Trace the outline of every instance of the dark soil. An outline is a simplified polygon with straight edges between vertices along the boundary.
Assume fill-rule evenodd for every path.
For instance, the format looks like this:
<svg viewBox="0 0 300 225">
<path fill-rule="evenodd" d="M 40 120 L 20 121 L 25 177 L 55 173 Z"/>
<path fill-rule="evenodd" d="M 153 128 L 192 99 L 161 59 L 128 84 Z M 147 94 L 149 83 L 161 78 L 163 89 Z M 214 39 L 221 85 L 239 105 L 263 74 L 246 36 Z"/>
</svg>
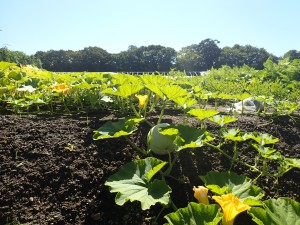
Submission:
<svg viewBox="0 0 300 225">
<path fill-rule="evenodd" d="M 123 165 L 131 161 L 139 156 L 123 138 L 98 141 L 92 140 L 93 130 L 98 128 L 105 122 L 117 118 L 113 115 L 88 115 L 84 113 L 80 115 L 58 115 L 54 116 L 40 115 L 0 115 L 0 224 L 77 224 L 151 224 L 151 217 L 157 216 L 162 206 L 157 205 L 146 211 L 141 210 L 139 202 L 128 202 L 122 208 L 114 203 L 115 194 L 110 193 L 108 187 L 104 185 L 105 181 Z M 204 175 L 209 171 L 227 171 L 230 167 L 228 160 L 212 149 L 205 147 L 192 151 L 183 150 L 171 175 L 180 179 L 182 183 L 171 178 L 167 180 L 173 191 L 171 195 L 176 207 L 186 207 L 189 201 L 195 201 L 192 190 L 193 186 L 203 185 L 198 175 Z M 279 138 L 280 142 L 275 144 L 275 148 L 287 157 L 300 158 L 300 133 L 299 116 L 291 117 L 262 117 L 251 115 L 239 117 L 238 121 L 230 125 L 237 127 L 243 131 L 255 131 L 267 133 Z M 279 184 L 275 185 L 275 179 L 271 177 L 261 177 L 256 184 L 265 191 L 265 199 L 285 196 L 300 202 L 300 169 L 293 169 L 279 179 Z M 146 147 L 146 138 L 149 127 L 145 122 L 138 126 L 138 131 L 131 135 L 132 140 L 140 146 Z M 256 151 L 247 145 L 247 149 L 240 145 L 241 158 L 249 163 L 253 163 Z M 183 123 L 182 116 L 173 112 L 166 115 L 164 121 L 174 124 Z M 253 178 L 257 175 L 240 165 L 236 165 L 231 169 L 239 174 L 243 174 Z M 235 224 L 253 224 L 248 215 L 244 213 L 236 219 Z M 158 225 L 167 222 L 162 216 L 173 211 L 166 209 L 158 219 Z M 196 127 L 201 124 L 197 119 L 191 118 L 188 123 Z M 216 133 L 217 127 L 208 122 L 208 129 Z M 149 118 L 155 122 L 157 117 Z M 229 152 L 233 146 L 227 146 Z"/>
</svg>

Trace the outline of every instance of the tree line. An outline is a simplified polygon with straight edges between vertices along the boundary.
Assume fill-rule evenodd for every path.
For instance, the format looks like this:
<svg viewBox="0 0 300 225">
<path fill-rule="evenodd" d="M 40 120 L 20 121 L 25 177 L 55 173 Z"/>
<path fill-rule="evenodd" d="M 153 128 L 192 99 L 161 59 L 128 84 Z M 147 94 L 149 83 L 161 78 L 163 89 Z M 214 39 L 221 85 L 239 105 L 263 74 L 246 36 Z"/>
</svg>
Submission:
<svg viewBox="0 0 300 225">
<path fill-rule="evenodd" d="M 237 44 L 232 47 L 227 47 L 219 48 L 219 41 L 208 38 L 197 44 L 193 44 L 183 48 L 177 52 L 175 49 L 158 45 L 143 46 L 139 47 L 131 45 L 127 50 L 116 54 L 112 54 L 99 47 L 87 47 L 82 50 L 75 51 L 71 50 L 59 50 L 39 51 L 34 54 L 29 56 L 24 53 L 17 51 L 11 51 L 6 48 L 0 48 L 0 61 L 5 61 L 23 64 L 31 64 L 44 69 L 51 71 L 61 72 L 98 71 L 104 72 L 108 71 L 113 72 L 140 72 L 169 71 L 172 69 L 183 71 L 205 71 L 213 68 L 220 68 L 223 64 L 231 67 L 238 66 L 247 65 L 256 69 L 263 69 L 263 65 L 266 60 L 271 58 L 275 62 L 282 58 L 276 56 L 269 53 L 263 48 L 259 48 L 248 45 L 243 46 Z M 291 60 L 296 59 L 300 59 L 300 51 L 294 50 L 290 50 L 284 54 L 283 58 L 289 57 Z"/>
</svg>

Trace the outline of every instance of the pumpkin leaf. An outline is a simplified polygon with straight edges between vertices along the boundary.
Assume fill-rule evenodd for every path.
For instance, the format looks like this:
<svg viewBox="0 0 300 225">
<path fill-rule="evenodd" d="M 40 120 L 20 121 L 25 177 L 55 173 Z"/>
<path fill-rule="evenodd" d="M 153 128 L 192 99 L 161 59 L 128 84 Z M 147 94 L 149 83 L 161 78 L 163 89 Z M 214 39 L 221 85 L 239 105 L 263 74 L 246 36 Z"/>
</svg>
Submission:
<svg viewBox="0 0 300 225">
<path fill-rule="evenodd" d="M 121 205 L 125 204 L 128 201 L 140 201 L 142 210 L 146 210 L 157 203 L 165 205 L 169 204 L 170 198 L 171 188 L 162 180 L 155 179 L 152 181 L 153 176 L 162 169 L 162 168 L 167 162 L 151 157 L 143 159 L 134 161 L 127 164 L 123 167 L 116 173 L 109 177 L 105 184 L 110 187 L 110 193 L 117 193 L 115 200 L 116 204 Z"/>
<path fill-rule="evenodd" d="M 222 138 L 223 137 L 225 139 L 233 141 L 244 141 L 244 140 L 243 136 L 238 135 L 240 131 L 238 130 L 240 129 L 233 128 L 229 129 L 223 128 L 221 128 L 219 132 Z"/>
<path fill-rule="evenodd" d="M 258 224 L 261 225 L 288 225 L 292 224 L 295 225 L 299 225 L 300 223 L 300 204 L 297 202 L 289 198 L 280 198 L 276 199 L 270 199 L 263 202 L 263 208 L 255 207 L 253 207 L 248 210 L 248 214 L 252 216 L 254 221 Z"/>
<path fill-rule="evenodd" d="M 235 118 L 228 116 L 220 115 L 216 115 L 214 116 L 209 118 L 210 121 L 211 119 L 211 121 L 216 123 L 222 127 L 226 124 L 233 122 L 234 122 L 238 119 L 236 118 Z"/>
<path fill-rule="evenodd" d="M 187 112 L 187 113 L 198 118 L 200 120 L 205 120 L 203 119 L 209 118 L 213 116 L 214 116 L 220 112 L 213 110 L 197 109 L 192 109 Z"/>
<path fill-rule="evenodd" d="M 168 222 L 167 224 L 172 225 L 204 225 L 218 225 L 222 218 L 222 214 L 219 206 L 215 204 L 206 205 L 193 202 L 190 202 L 187 207 L 178 209 L 177 211 L 172 213 L 168 214 L 164 217 Z"/>
<path fill-rule="evenodd" d="M 264 195 L 262 189 L 256 186 L 251 184 L 251 179 L 243 175 L 239 175 L 231 171 L 223 172 L 210 171 L 204 176 L 200 176 L 200 179 L 204 182 L 206 187 L 216 194 L 221 195 L 225 194 L 232 193 L 242 201 L 244 201 L 249 198 L 255 200 L 261 199 Z M 255 205 L 260 204 L 260 201 L 255 201 Z M 248 202 L 252 202 L 249 199 Z"/>
<path fill-rule="evenodd" d="M 115 88 L 108 88 L 102 91 L 102 94 L 107 94 L 119 96 L 125 98 L 127 98 L 135 94 L 140 91 L 140 90 L 144 88 L 144 86 L 137 84 L 133 84 L 127 83 L 129 84 L 124 84 Z"/>
<path fill-rule="evenodd" d="M 117 138 L 121 136 L 126 136 L 131 134 L 135 131 L 137 130 L 136 124 L 137 124 L 143 120 L 143 118 L 131 118 L 129 119 L 120 119 L 120 120 L 116 122 L 110 121 L 107 122 L 99 128 L 100 129 L 94 131 L 93 138 L 95 140 L 106 139 L 113 138 Z"/>
</svg>

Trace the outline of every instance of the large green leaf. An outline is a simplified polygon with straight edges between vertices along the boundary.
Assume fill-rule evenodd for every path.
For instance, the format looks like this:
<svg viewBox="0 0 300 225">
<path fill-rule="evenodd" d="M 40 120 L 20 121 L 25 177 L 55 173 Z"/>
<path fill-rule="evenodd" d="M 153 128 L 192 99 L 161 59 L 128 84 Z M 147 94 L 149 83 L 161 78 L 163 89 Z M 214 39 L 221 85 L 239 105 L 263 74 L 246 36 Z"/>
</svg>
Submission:
<svg viewBox="0 0 300 225">
<path fill-rule="evenodd" d="M 102 94 L 109 94 L 119 96 L 125 98 L 127 98 L 135 94 L 140 91 L 140 90 L 144 88 L 142 85 L 136 84 L 123 84 L 116 89 L 112 88 L 108 88 L 102 91 Z"/>
<path fill-rule="evenodd" d="M 217 93 L 215 97 L 216 98 L 229 100 L 234 98 L 236 96 L 232 95 L 231 95 L 223 93 Z"/>
<path fill-rule="evenodd" d="M 145 87 L 147 88 L 158 96 L 162 99 L 164 98 L 164 95 L 159 86 L 160 85 L 154 84 L 150 83 L 152 84 L 146 84 Z"/>
<path fill-rule="evenodd" d="M 205 142 L 209 142 L 209 141 L 213 140 L 213 138 L 210 134 L 206 129 L 206 128 L 199 129 L 185 125 L 181 125 L 177 126 L 177 128 L 179 131 L 180 139 L 177 139 L 180 141 L 176 143 L 178 147 L 177 151 L 178 150 L 182 150 L 188 148 L 196 148 L 201 147 L 203 146 Z"/>
<path fill-rule="evenodd" d="M 220 112 L 218 112 L 214 110 L 197 109 L 196 109 L 191 109 L 193 110 L 188 111 L 188 115 L 189 114 L 196 117 L 200 120 L 205 120 L 203 119 L 209 118 L 213 116 L 214 116 L 219 113 Z"/>
<path fill-rule="evenodd" d="M 110 193 L 117 193 L 115 200 L 117 205 L 122 205 L 129 200 L 132 202 L 135 201 L 141 201 L 141 208 L 145 210 L 158 203 L 165 205 L 169 204 L 170 198 L 171 189 L 164 181 L 156 179 L 153 181 L 151 181 L 152 177 L 159 171 L 162 169 L 166 162 L 160 160 L 152 157 L 150 157 L 143 159 L 134 161 L 127 164 L 123 167 L 116 173 L 109 177 L 105 184 L 110 187 Z"/>
<path fill-rule="evenodd" d="M 238 119 L 236 118 L 235 118 L 228 116 L 220 115 L 216 115 L 214 116 L 209 118 L 209 120 L 218 124 L 222 127 L 226 124 L 233 122 L 234 122 Z"/>
<path fill-rule="evenodd" d="M 168 86 L 163 86 L 161 89 L 161 90 L 163 93 L 167 98 L 167 99 L 172 100 L 176 100 L 178 98 L 186 96 L 190 96 L 189 95 L 188 91 L 184 89 L 179 86 L 175 85 L 166 85 Z"/>
<path fill-rule="evenodd" d="M 122 85 L 131 84 L 129 83 L 134 84 L 140 84 L 141 82 L 140 78 L 137 76 L 132 75 L 128 74 L 121 74 L 117 73 L 119 74 L 110 74 L 110 75 L 112 78 L 112 82 L 113 84 Z"/>
<path fill-rule="evenodd" d="M 23 78 L 23 74 L 20 72 L 13 71 L 8 74 L 8 78 L 15 80 L 21 80 Z"/>
<path fill-rule="evenodd" d="M 219 206 L 215 204 L 207 205 L 191 202 L 190 202 L 187 207 L 179 209 L 176 212 L 168 214 L 164 217 L 168 222 L 169 225 L 218 225 L 222 218 L 222 214 Z"/>
<path fill-rule="evenodd" d="M 147 74 L 148 75 L 141 75 L 140 78 L 143 82 L 146 88 L 148 89 L 157 95 L 161 98 L 163 99 L 164 98 L 164 94 L 161 89 L 162 89 L 163 86 L 169 85 L 173 82 L 171 80 L 164 76 L 155 75 L 151 75 Z"/>
<path fill-rule="evenodd" d="M 201 147 L 205 144 L 203 143 L 213 140 L 213 138 L 210 134 L 205 128 L 199 129 L 185 125 L 180 125 L 176 126 L 173 126 L 169 128 L 163 129 L 160 133 L 168 136 L 174 140 L 174 143 L 176 147 L 177 152 L 178 151 L 189 148 L 196 148 Z"/>
<path fill-rule="evenodd" d="M 90 89 L 95 86 L 93 85 L 92 85 L 85 81 L 82 81 L 81 83 L 74 85 L 74 88 L 83 89 Z"/>
<path fill-rule="evenodd" d="M 180 97 L 173 99 L 174 102 L 185 109 L 188 108 L 189 108 L 194 105 L 197 104 L 197 100 L 188 96 L 182 96 L 184 97 Z"/>
<path fill-rule="evenodd" d="M 263 158 L 266 158 L 275 160 L 279 160 L 283 158 L 280 152 L 270 147 L 266 147 L 259 144 L 252 144 L 252 145 L 259 153 Z"/>
<path fill-rule="evenodd" d="M 225 194 L 232 193 L 242 201 L 249 199 L 258 200 L 263 197 L 264 194 L 261 188 L 251 184 L 251 179 L 243 175 L 239 175 L 231 171 L 223 172 L 210 171 L 204 176 L 200 176 L 201 179 L 205 184 L 211 191 L 219 195 Z M 248 200 L 249 204 L 251 201 L 251 205 L 259 205 L 261 201 L 252 201 Z"/>
<path fill-rule="evenodd" d="M 248 209 L 248 214 L 250 214 L 255 222 L 260 225 L 300 225 L 300 204 L 297 202 L 289 198 L 280 198 L 276 199 L 273 199 L 267 200 L 263 202 L 263 208 L 253 207 L 249 210 Z"/>
<path fill-rule="evenodd" d="M 244 141 L 244 138 L 240 135 L 238 134 L 240 133 L 239 129 L 233 128 L 228 129 L 226 128 L 221 128 L 219 132 L 221 136 L 222 137 L 228 140 L 235 141 Z"/>
<path fill-rule="evenodd" d="M 136 124 L 142 121 L 144 119 L 142 118 L 132 118 L 130 119 L 121 119 L 116 122 L 108 121 L 97 130 L 94 131 L 93 138 L 95 140 L 113 138 L 117 138 L 121 136 L 125 136 L 129 135 L 135 131 L 137 130 Z"/>
<path fill-rule="evenodd" d="M 290 158 L 281 156 L 280 164 L 278 168 L 278 174 L 279 176 L 283 176 L 283 174 L 294 168 L 300 168 L 300 159 L 294 158 Z"/>
<path fill-rule="evenodd" d="M 243 100 L 250 97 L 251 96 L 247 93 L 245 92 L 242 94 L 233 95 L 233 97 L 239 100 Z"/>
<path fill-rule="evenodd" d="M 286 166 L 288 166 L 294 168 L 299 168 L 300 170 L 300 159 L 296 158 L 292 158 L 284 157 L 284 159 Z"/>
<path fill-rule="evenodd" d="M 251 132 L 253 133 L 247 133 L 244 138 L 247 139 L 251 139 L 255 141 L 261 145 L 263 146 L 265 145 L 277 143 L 279 140 L 279 139 L 269 134 L 265 133 L 255 132 Z"/>
</svg>

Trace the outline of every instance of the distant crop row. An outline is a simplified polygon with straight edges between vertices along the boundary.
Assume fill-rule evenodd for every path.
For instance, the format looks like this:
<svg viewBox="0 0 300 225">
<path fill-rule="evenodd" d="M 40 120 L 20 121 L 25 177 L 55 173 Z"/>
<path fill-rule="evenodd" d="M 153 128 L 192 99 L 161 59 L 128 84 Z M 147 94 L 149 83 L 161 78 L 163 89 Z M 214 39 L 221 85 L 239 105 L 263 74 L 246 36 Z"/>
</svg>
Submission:
<svg viewBox="0 0 300 225">
<path fill-rule="evenodd" d="M 121 74 L 94 72 L 62 73 L 56 73 L 27 66 L 19 67 L 12 63 L 0 62 L 0 97 L 1 109 L 21 113 L 33 111 L 45 111 L 52 112 L 64 110 L 69 111 L 75 110 L 96 111 L 111 109 L 117 109 L 124 113 L 131 111 L 133 103 L 138 101 L 136 95 L 147 95 L 149 99 L 149 113 L 156 108 L 168 107 L 188 109 L 189 108 L 205 108 L 209 102 L 216 107 L 222 105 L 230 108 L 233 103 L 251 97 L 266 103 L 264 113 L 271 112 L 279 115 L 290 114 L 299 109 L 300 93 L 300 82 L 296 80 L 300 75 L 300 63 L 296 59 L 292 62 L 283 60 L 276 64 L 267 60 L 264 70 L 256 70 L 247 66 L 231 68 L 227 66 L 209 71 L 203 76 L 186 76 L 185 72 L 171 71 L 169 76 L 147 74 L 136 76 Z"/>
</svg>

